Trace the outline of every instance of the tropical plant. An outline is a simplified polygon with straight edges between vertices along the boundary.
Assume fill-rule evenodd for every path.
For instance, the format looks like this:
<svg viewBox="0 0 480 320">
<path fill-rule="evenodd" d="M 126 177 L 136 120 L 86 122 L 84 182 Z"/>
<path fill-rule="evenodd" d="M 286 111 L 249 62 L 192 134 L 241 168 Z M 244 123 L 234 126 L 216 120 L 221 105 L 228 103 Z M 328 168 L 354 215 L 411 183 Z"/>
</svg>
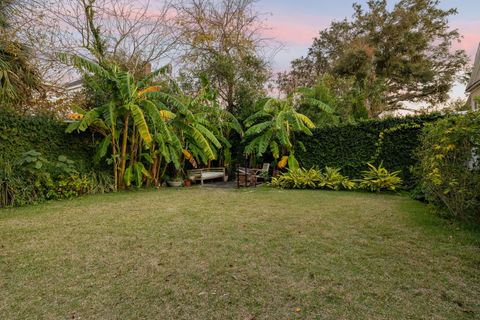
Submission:
<svg viewBox="0 0 480 320">
<path fill-rule="evenodd" d="M 167 68 L 162 68 L 140 81 L 135 81 L 132 75 L 128 72 L 120 70 L 116 65 L 101 65 L 82 57 L 62 55 L 62 59 L 78 68 L 83 72 L 93 74 L 110 83 L 113 90 L 111 99 L 105 104 L 84 112 L 82 119 L 73 123 L 68 127 L 67 132 L 71 132 L 75 130 L 84 131 L 90 128 L 104 137 L 98 147 L 96 159 L 100 160 L 106 156 L 110 150 L 108 161 L 113 164 L 113 174 L 117 188 L 124 188 L 134 181 L 137 186 L 141 186 L 145 177 L 149 178 L 156 173 L 155 159 L 162 155 L 171 160 L 171 153 L 178 155 L 180 146 L 172 137 L 171 131 L 166 122 L 174 116 L 165 106 L 163 110 L 154 102 L 147 97 L 147 93 L 161 90 L 158 86 L 149 86 L 148 83 L 156 76 L 166 72 Z M 154 124 L 152 133 L 149 127 L 147 116 Z M 142 160 L 149 162 L 151 171 L 147 170 Z"/>
<path fill-rule="evenodd" d="M 271 186 L 279 188 L 296 189 L 316 189 L 322 180 L 322 175 L 320 171 L 316 169 L 291 168 L 286 172 L 281 175 L 282 176 L 272 178 Z"/>
<path fill-rule="evenodd" d="M 244 123 L 247 128 L 245 134 L 245 138 L 248 142 L 245 148 L 245 153 L 261 156 L 268 151 L 272 154 L 273 158 L 278 161 L 278 167 L 283 168 L 287 166 L 292 169 L 300 167 L 294 155 L 295 133 L 300 133 L 312 135 L 311 129 L 315 127 L 314 123 L 306 116 L 296 111 L 294 104 L 294 96 L 284 99 L 266 98 L 259 101 L 259 111 L 247 118 Z"/>
<path fill-rule="evenodd" d="M 140 188 L 144 183 L 158 186 L 169 165 L 173 166 L 175 171 L 181 170 L 187 160 L 194 168 L 199 164 L 205 164 L 218 158 L 220 150 L 227 151 L 230 147 L 228 140 L 223 136 L 225 128 L 239 129 L 239 125 L 232 120 L 232 116 L 214 103 L 215 99 L 207 89 L 200 91 L 197 95 L 190 97 L 183 94 L 176 83 L 167 75 L 168 67 L 162 68 L 137 81 L 128 71 L 123 71 L 116 66 L 105 63 L 101 65 L 89 60 L 76 56 L 68 57 L 64 55 L 63 59 L 87 73 L 95 74 L 103 83 L 108 82 L 112 89 L 109 100 L 103 105 L 85 112 L 81 120 L 73 123 L 69 126 L 68 131 L 84 131 L 90 128 L 104 137 L 98 146 L 97 161 L 106 157 L 113 166 L 115 185 L 119 188 L 125 188 L 134 185 Z"/>
<path fill-rule="evenodd" d="M 313 168 L 309 169 L 299 168 L 290 169 L 279 177 L 272 178 L 271 186 L 280 188 L 297 189 L 319 189 L 342 190 L 351 190 L 355 188 L 356 184 L 340 173 L 340 169 L 336 168 L 326 167 L 323 171 Z"/>
<path fill-rule="evenodd" d="M 363 177 L 360 181 L 360 187 L 363 189 L 374 192 L 386 191 L 395 191 L 400 187 L 402 183 L 402 179 L 398 175 L 401 171 L 390 172 L 384 167 L 382 162 L 377 168 L 373 164 L 368 164 L 370 170 L 363 171 Z"/>
<path fill-rule="evenodd" d="M 341 174 L 339 168 L 326 167 L 322 173 L 321 180 L 318 185 L 319 188 L 323 188 L 335 190 L 353 190 L 356 186 L 355 182 L 350 180 L 346 177 Z"/>
</svg>

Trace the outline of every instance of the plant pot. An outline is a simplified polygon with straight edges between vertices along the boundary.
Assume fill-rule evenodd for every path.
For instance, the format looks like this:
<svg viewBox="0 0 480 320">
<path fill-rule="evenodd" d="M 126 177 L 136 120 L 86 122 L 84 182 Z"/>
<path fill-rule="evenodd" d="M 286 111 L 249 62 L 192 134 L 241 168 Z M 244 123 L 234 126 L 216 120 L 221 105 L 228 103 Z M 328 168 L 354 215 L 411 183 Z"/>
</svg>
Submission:
<svg viewBox="0 0 480 320">
<path fill-rule="evenodd" d="M 183 181 L 179 180 L 171 180 L 167 181 L 168 186 L 173 187 L 181 187 L 183 183 Z"/>
<path fill-rule="evenodd" d="M 189 179 L 185 179 L 184 182 L 184 187 L 191 187 L 192 181 Z"/>
</svg>

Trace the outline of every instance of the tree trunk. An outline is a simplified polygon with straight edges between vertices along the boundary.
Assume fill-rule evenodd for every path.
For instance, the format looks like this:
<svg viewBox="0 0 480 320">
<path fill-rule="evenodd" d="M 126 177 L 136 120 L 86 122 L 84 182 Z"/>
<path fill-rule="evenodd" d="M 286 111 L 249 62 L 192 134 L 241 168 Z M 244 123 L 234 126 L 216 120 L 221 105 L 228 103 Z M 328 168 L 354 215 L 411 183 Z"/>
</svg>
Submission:
<svg viewBox="0 0 480 320">
<path fill-rule="evenodd" d="M 115 124 L 112 124 L 112 148 L 113 162 L 114 178 L 115 190 L 113 191 L 117 191 L 118 187 L 118 169 L 117 154 L 116 135 Z"/>
<path fill-rule="evenodd" d="M 126 164 L 127 150 L 128 136 L 129 114 L 127 113 L 124 118 L 124 124 L 122 142 L 121 157 L 119 182 L 119 186 L 121 189 L 125 189 L 125 185 L 124 180 L 123 178 L 125 174 Z"/>
</svg>

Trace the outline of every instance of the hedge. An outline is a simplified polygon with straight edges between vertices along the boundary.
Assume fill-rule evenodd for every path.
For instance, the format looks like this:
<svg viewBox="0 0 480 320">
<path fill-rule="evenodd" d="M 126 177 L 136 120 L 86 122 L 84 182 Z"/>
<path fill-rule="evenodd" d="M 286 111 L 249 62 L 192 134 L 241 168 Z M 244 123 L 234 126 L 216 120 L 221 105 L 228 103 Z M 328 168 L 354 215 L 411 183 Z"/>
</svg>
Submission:
<svg viewBox="0 0 480 320">
<path fill-rule="evenodd" d="M 59 155 L 65 155 L 70 159 L 75 161 L 79 171 L 85 172 L 92 168 L 92 156 L 94 153 L 94 147 L 91 141 L 89 134 L 69 134 L 65 133 L 66 124 L 59 121 L 47 115 L 39 115 L 31 116 L 21 115 L 5 109 L 0 109 L 0 162 L 7 162 L 12 164 L 19 159 L 24 152 L 31 150 L 35 150 L 42 153 L 43 156 L 49 160 L 56 160 Z"/>
<path fill-rule="evenodd" d="M 297 139 L 303 143 L 304 149 L 298 143 L 295 152 L 296 156 L 303 167 L 308 168 L 315 167 L 322 168 L 329 166 L 341 168 L 343 174 L 353 178 L 359 178 L 362 171 L 367 169 L 367 163 L 377 164 L 382 163 L 389 170 L 401 171 L 406 187 L 411 187 L 415 184 L 410 168 L 416 164 L 417 160 L 415 151 L 419 144 L 419 139 L 423 125 L 435 121 L 442 117 L 437 113 L 413 117 L 393 118 L 382 120 L 368 120 L 357 123 L 314 129 L 312 136 L 301 136 Z"/>
</svg>

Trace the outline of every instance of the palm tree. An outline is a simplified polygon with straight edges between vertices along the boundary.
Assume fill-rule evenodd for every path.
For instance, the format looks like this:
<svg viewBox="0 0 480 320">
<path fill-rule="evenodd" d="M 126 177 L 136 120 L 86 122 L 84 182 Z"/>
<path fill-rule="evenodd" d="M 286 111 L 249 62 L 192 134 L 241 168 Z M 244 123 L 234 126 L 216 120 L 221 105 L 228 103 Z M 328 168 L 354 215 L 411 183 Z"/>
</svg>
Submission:
<svg viewBox="0 0 480 320">
<path fill-rule="evenodd" d="M 245 133 L 245 138 L 248 142 L 244 152 L 247 154 L 254 154 L 260 157 L 269 150 L 275 160 L 281 159 L 278 164 L 280 168 L 284 167 L 288 164 L 290 168 L 298 167 L 298 163 L 294 155 L 295 132 L 303 133 L 311 136 L 311 131 L 315 126 L 311 120 L 306 116 L 296 111 L 293 102 L 293 97 L 285 99 L 266 98 L 258 102 L 260 110 L 245 120 L 245 125 L 248 129 Z"/>
</svg>

